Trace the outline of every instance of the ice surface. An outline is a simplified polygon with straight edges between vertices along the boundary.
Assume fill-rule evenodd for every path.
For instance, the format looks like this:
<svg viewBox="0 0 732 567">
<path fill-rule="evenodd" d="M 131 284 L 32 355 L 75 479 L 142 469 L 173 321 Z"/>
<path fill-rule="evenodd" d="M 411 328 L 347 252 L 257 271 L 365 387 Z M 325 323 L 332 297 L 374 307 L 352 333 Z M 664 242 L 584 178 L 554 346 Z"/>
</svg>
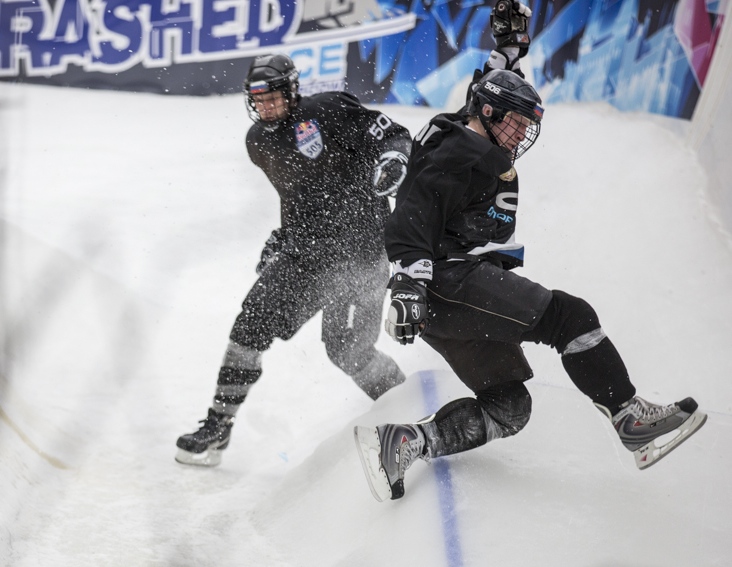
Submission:
<svg viewBox="0 0 732 567">
<path fill-rule="evenodd" d="M 242 97 L 183 98 L 0 84 L 0 309 L 2 341 L 0 395 L 0 564 L 12 566 L 384 566 L 638 567 L 671 565 L 728 566 L 732 552 L 732 493 L 729 489 L 732 448 L 732 246 L 705 205 L 706 175 L 680 136 L 648 116 L 622 113 L 601 104 L 548 107 L 539 143 L 517 163 L 522 188 L 517 239 L 528 247 L 524 276 L 588 299 L 625 360 L 641 396 L 664 403 L 692 395 L 710 415 L 706 427 L 674 453 L 647 471 L 639 472 L 605 420 L 569 382 L 555 353 L 545 347 L 525 346 L 537 376 L 528 384 L 535 402 L 532 419 L 521 435 L 427 465 L 419 461 L 408 472 L 403 500 L 378 504 L 368 490 L 352 440 L 352 425 L 415 420 L 434 410 L 425 389 L 433 386 L 439 404 L 469 393 L 424 343 L 403 348 L 382 335 L 378 345 L 400 363 L 410 380 L 373 403 L 326 359 L 317 316 L 288 343 L 279 341 L 264 355 L 264 374 L 244 406 L 220 468 L 196 470 L 174 463 L 175 439 L 205 417 L 231 325 L 244 295 L 255 280 L 254 270 L 263 241 L 278 224 L 277 194 L 247 159 L 243 139 L 249 124 Z M 385 106 L 386 111 L 416 134 L 434 110 Z"/>
</svg>

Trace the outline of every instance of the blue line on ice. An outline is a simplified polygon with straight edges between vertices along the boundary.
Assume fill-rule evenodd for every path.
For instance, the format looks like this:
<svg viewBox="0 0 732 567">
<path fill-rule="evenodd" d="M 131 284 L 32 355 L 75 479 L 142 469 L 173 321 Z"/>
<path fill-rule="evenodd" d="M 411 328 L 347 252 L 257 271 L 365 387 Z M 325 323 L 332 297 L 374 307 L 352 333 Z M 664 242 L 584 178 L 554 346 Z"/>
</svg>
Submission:
<svg viewBox="0 0 732 567">
<path fill-rule="evenodd" d="M 462 567 L 463 563 L 452 483 L 451 474 L 448 461 L 444 459 L 436 459 L 433 464 L 437 480 L 446 556 L 450 567 Z M 435 413 L 439 408 L 439 404 L 434 373 L 430 371 L 421 371 L 419 374 L 427 415 Z"/>
</svg>

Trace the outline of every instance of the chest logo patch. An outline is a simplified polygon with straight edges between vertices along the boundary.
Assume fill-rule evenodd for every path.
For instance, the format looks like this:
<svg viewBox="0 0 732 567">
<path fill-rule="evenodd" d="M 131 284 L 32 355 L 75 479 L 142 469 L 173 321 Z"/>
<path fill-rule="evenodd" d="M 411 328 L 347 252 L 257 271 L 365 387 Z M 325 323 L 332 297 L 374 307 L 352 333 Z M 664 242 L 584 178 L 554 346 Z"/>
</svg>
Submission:
<svg viewBox="0 0 732 567">
<path fill-rule="evenodd" d="M 315 120 L 310 120 L 295 124 L 295 139 L 298 150 L 306 157 L 311 159 L 315 159 L 322 153 L 324 146 L 322 136 L 318 125 Z"/>
</svg>

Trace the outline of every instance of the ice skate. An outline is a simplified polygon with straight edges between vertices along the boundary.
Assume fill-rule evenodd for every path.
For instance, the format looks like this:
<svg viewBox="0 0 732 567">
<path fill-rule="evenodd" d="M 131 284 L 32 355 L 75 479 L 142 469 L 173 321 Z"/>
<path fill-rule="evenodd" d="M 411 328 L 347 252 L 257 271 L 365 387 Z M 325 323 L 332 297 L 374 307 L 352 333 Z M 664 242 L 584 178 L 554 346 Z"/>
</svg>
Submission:
<svg viewBox="0 0 732 567">
<path fill-rule="evenodd" d="M 624 404 L 616 414 L 611 416 L 609 410 L 603 406 L 596 404 L 598 408 L 610 418 L 624 446 L 634 454 L 637 467 L 642 470 L 656 463 L 697 431 L 706 422 L 707 415 L 698 410 L 698 405 L 691 397 L 670 405 L 655 405 L 637 396 Z"/>
<path fill-rule="evenodd" d="M 363 468 L 373 496 L 379 501 L 390 499 L 394 500 L 400 498 L 404 495 L 404 473 L 418 457 L 424 459 L 425 437 L 419 425 L 385 424 L 374 428 L 358 426 L 354 427 L 354 437 Z"/>
<path fill-rule="evenodd" d="M 207 418 L 199 422 L 203 424 L 198 431 L 180 436 L 176 444 L 179 450 L 175 458 L 177 462 L 188 465 L 209 466 L 215 466 L 221 463 L 221 452 L 228 446 L 234 421 L 234 417 L 215 412 L 213 409 L 209 409 Z"/>
</svg>

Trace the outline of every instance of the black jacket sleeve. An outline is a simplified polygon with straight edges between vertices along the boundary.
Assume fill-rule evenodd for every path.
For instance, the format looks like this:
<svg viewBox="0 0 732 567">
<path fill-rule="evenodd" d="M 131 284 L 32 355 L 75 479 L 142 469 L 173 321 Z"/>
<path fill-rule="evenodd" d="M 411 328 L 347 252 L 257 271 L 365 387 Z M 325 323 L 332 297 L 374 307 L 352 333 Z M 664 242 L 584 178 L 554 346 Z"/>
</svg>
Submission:
<svg viewBox="0 0 732 567">
<path fill-rule="evenodd" d="M 334 117 L 339 123 L 341 127 L 339 138 L 344 147 L 364 153 L 375 162 L 382 153 L 389 151 L 398 151 L 408 156 L 411 148 L 411 137 L 409 132 L 406 128 L 395 122 L 383 112 L 364 107 L 354 95 L 345 92 L 333 93 L 337 101 Z"/>
</svg>

